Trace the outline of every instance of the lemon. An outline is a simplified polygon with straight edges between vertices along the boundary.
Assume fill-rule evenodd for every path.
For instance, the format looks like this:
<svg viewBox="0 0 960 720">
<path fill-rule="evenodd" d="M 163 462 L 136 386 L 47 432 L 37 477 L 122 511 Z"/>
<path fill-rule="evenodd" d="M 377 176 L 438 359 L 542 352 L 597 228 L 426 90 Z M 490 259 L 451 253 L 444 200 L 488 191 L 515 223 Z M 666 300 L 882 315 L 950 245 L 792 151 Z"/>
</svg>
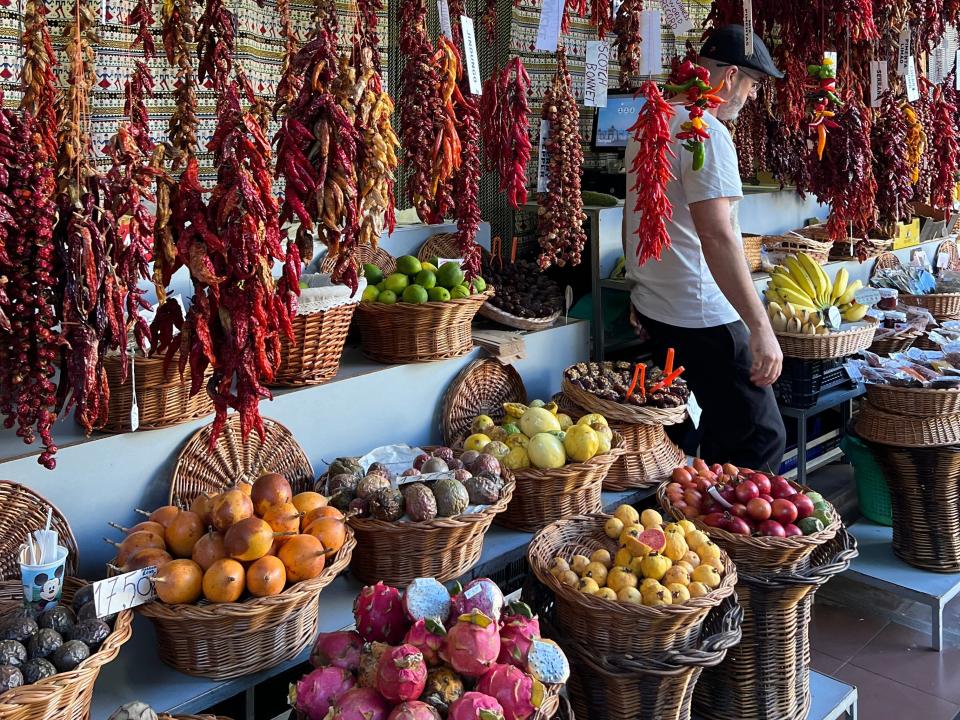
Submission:
<svg viewBox="0 0 960 720">
<path fill-rule="evenodd" d="M 471 450 L 475 451 L 479 453 L 485 446 L 491 442 L 490 437 L 482 433 L 476 433 L 469 436 L 464 443 L 464 449 L 468 451 Z"/>
<path fill-rule="evenodd" d="M 384 280 L 385 288 L 386 289 L 396 294 L 401 294 L 408 286 L 410 284 L 407 276 L 401 273 L 393 273 Z"/>
<path fill-rule="evenodd" d="M 392 291 L 388 290 L 384 290 L 378 293 L 377 302 L 384 304 L 395 304 L 397 301 L 397 295 Z"/>
<path fill-rule="evenodd" d="M 563 443 L 556 437 L 548 433 L 541 432 L 532 437 L 527 447 L 527 453 L 533 466 L 542 469 L 558 468 L 566 465 L 566 454 Z"/>
<path fill-rule="evenodd" d="M 361 298 L 361 302 L 376 302 L 380 293 L 376 286 L 372 285 L 368 285 L 364 290 Z"/>
<path fill-rule="evenodd" d="M 406 255 L 398 258 L 396 262 L 397 272 L 409 276 L 418 274 L 422 269 L 421 262 L 414 256 L 410 255 Z"/>
<path fill-rule="evenodd" d="M 577 425 L 571 427 L 566 433 L 564 447 L 569 458 L 577 462 L 585 462 L 595 456 L 599 448 L 600 440 L 596 432 L 590 427 L 586 425 Z"/>
<path fill-rule="evenodd" d="M 600 414 L 596 413 L 592 413 L 583 416 L 579 419 L 578 424 L 584 424 L 589 425 L 595 422 L 599 422 L 600 424 L 607 425 L 607 420 Z"/>
</svg>

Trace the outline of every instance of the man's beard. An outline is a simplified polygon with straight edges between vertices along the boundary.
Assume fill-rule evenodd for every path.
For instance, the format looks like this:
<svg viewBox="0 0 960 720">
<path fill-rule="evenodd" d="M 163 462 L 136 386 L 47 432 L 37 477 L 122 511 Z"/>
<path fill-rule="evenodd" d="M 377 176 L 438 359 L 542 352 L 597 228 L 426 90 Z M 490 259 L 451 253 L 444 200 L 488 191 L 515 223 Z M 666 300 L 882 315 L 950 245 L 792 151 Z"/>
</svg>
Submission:
<svg viewBox="0 0 960 720">
<path fill-rule="evenodd" d="M 718 118 L 723 121 L 730 122 L 736 121 L 740 113 L 745 105 L 745 101 L 741 101 L 739 105 L 732 105 L 729 101 L 720 106 L 718 113 Z"/>
</svg>

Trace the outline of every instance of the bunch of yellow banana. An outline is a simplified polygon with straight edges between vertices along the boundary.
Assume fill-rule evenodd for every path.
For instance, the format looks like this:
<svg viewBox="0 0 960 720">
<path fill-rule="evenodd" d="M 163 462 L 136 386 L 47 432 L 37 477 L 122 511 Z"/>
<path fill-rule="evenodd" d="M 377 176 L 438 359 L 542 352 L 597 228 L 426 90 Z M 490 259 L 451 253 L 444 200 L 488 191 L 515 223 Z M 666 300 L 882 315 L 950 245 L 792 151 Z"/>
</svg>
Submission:
<svg viewBox="0 0 960 720">
<path fill-rule="evenodd" d="M 787 316 L 785 305 L 792 305 L 794 317 L 798 315 L 800 310 L 812 311 L 820 313 L 832 306 L 837 306 L 844 321 L 853 322 L 863 319 L 868 307 L 854 301 L 854 295 L 863 285 L 858 279 L 850 283 L 846 269 L 841 267 L 832 283 L 821 266 L 804 253 L 787 257 L 783 265 L 775 267 L 764 295 L 770 305 L 774 304 Z M 770 312 L 771 322 L 777 314 Z"/>
<path fill-rule="evenodd" d="M 798 308 L 788 301 L 782 305 L 775 301 L 770 301 L 767 307 L 768 315 L 775 331 L 782 332 L 813 335 L 818 334 L 826 334 L 830 331 L 824 324 L 820 313 L 815 310 L 809 310 L 805 308 Z"/>
</svg>

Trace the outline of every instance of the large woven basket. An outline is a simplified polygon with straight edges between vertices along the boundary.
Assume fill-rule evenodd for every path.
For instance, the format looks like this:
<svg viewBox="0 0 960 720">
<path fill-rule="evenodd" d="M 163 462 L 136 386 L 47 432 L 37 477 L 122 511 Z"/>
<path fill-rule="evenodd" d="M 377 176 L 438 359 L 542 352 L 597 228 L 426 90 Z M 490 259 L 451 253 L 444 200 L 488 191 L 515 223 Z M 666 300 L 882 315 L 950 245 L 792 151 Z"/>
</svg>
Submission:
<svg viewBox="0 0 960 720">
<path fill-rule="evenodd" d="M 646 406 L 635 406 L 603 399 L 575 385 L 564 377 L 561 384 L 562 392 L 576 405 L 591 413 L 599 413 L 609 420 L 615 420 L 630 424 L 648 424 L 671 425 L 683 422 L 686 417 L 686 405 L 674 408 L 658 408 Z"/>
<path fill-rule="evenodd" d="M 889 413 L 879 409 L 868 400 L 861 408 L 855 418 L 855 429 L 858 435 L 868 441 L 898 447 L 934 447 L 960 444 L 960 414 L 955 414 L 923 417 Z"/>
<path fill-rule="evenodd" d="M 102 667 L 116 658 L 122 645 L 132 636 L 132 613 L 128 610 L 117 614 L 111 633 L 96 652 L 92 654 L 75 669 L 37 682 L 0 693 L 0 720 L 88 720 L 94 685 Z M 23 604 L 23 592 L 20 579 L 19 548 L 31 532 L 45 526 L 48 509 L 52 509 L 51 528 L 58 532 L 60 542 L 68 552 L 62 596 L 64 602 L 69 603 L 77 591 L 88 583 L 75 577 L 78 558 L 76 540 L 65 517 L 58 508 L 38 494 L 22 485 L 8 481 L 0 481 L 0 617 Z"/>
<path fill-rule="evenodd" d="M 791 537 L 755 537 L 730 533 L 720 528 L 707 526 L 699 518 L 691 521 L 729 555 L 741 573 L 762 574 L 794 571 L 805 567 L 811 555 L 821 546 L 833 539 L 842 526 L 840 516 L 834 510 L 832 522 L 820 532 L 810 535 Z M 672 507 L 667 497 L 664 483 L 657 489 L 657 499 L 665 513 L 677 519 L 684 519 L 684 515 Z M 791 483 L 798 492 L 811 490 L 795 483 Z"/>
<path fill-rule="evenodd" d="M 832 577 L 845 571 L 857 555 L 856 542 L 843 528 L 832 540 L 816 549 L 807 568 L 793 573 L 754 576 L 741 574 L 736 589 L 743 612 L 742 639 L 738 646 L 729 650 L 723 663 L 702 673 L 694 693 L 694 712 L 705 720 L 806 720 L 811 702 L 809 683 L 810 649 L 808 629 L 814 592 Z"/>
<path fill-rule="evenodd" d="M 925 295 L 900 295 L 900 301 L 904 304 L 923 308 L 928 310 L 938 322 L 949 320 L 960 320 L 960 293 L 933 293 Z"/>
<path fill-rule="evenodd" d="M 368 245 L 361 245 L 356 250 L 354 256 L 358 263 L 363 264 L 372 264 L 378 267 L 384 275 L 388 275 L 396 271 L 396 259 L 382 248 L 378 246 L 374 248 Z M 318 263 L 318 270 L 322 273 L 331 273 L 335 269 L 336 263 L 336 259 L 326 256 Z"/>
<path fill-rule="evenodd" d="M 456 234 L 452 233 L 437 233 L 432 235 L 422 244 L 417 253 L 417 257 L 421 262 L 425 262 L 434 257 L 452 259 L 460 258 L 462 254 L 456 240 Z"/>
<path fill-rule="evenodd" d="M 897 334 L 885 336 L 879 338 L 875 337 L 868 350 L 878 355 L 884 356 L 899 352 L 905 352 L 913 346 L 922 333 L 918 332 L 912 332 L 908 334 Z"/>
<path fill-rule="evenodd" d="M 538 580 L 554 593 L 556 600 L 556 624 L 573 640 L 588 648 L 595 654 L 630 654 L 635 656 L 696 647 L 700 636 L 700 628 L 708 613 L 733 593 L 738 573 L 727 555 L 723 556 L 726 573 L 720 586 L 704 597 L 692 599 L 683 604 L 654 607 L 608 600 L 585 594 L 563 584 L 549 572 L 556 556 L 568 559 L 578 552 L 590 556 L 596 549 L 605 549 L 614 554 L 618 549 L 618 542 L 605 535 L 604 525 L 610 516 L 603 513 L 571 517 L 545 527 L 535 535 L 528 548 L 528 563 Z"/>
<path fill-rule="evenodd" d="M 355 302 L 312 313 L 297 315 L 292 321 L 294 336 L 293 343 L 283 335 L 281 341 L 281 363 L 270 386 L 300 386 L 321 384 L 334 378 L 339 370 L 341 357 L 356 306 Z"/>
<path fill-rule="evenodd" d="M 870 347 L 876 330 L 875 323 L 867 323 L 849 330 L 821 335 L 813 335 L 779 332 L 775 333 L 784 356 L 805 359 L 827 359 L 844 357 L 855 354 Z"/>
<path fill-rule="evenodd" d="M 762 271 L 762 256 L 761 252 L 763 245 L 763 235 L 742 234 L 744 254 L 750 271 L 750 273 Z"/>
<path fill-rule="evenodd" d="M 433 577 L 442 582 L 458 578 L 477 563 L 482 551 L 484 536 L 496 516 L 505 510 L 515 491 L 515 482 L 511 473 L 504 469 L 502 475 L 504 486 L 501 497 L 496 503 L 484 507 L 481 511 L 452 517 L 438 517 L 428 521 L 416 522 L 399 521 L 391 522 L 353 516 L 348 518 L 348 523 L 355 533 L 359 547 L 353 558 L 351 573 L 361 581 L 369 585 L 381 581 L 396 587 L 406 587 L 416 578 Z"/>
<path fill-rule="evenodd" d="M 137 611 L 153 622 L 156 632 L 159 657 L 167 664 L 185 674 L 221 680 L 234 678 L 272 667 L 296 656 L 310 644 L 316 632 L 320 591 L 348 566 L 356 542 L 349 529 L 346 542 L 329 560 L 319 577 L 293 584 L 276 596 L 248 599 L 242 602 L 217 604 L 169 605 L 159 602 L 142 605 Z M 246 444 L 242 442 L 239 418 L 233 414 L 229 419 L 212 452 L 208 450 L 209 427 L 203 428 L 192 437 L 177 460 L 170 493 L 171 503 L 186 506 L 201 493 L 213 494 L 237 482 L 254 478 L 263 472 L 277 472 L 287 477 L 296 493 L 312 488 L 313 472 L 303 452 L 283 425 L 264 419 L 268 438 L 261 444 L 256 433 L 251 433 Z"/>
<path fill-rule="evenodd" d="M 922 448 L 903 448 L 872 445 L 871 449 L 876 452 L 889 490 L 893 519 L 893 552 L 908 564 L 930 571 L 954 573 L 960 572 L 960 447 Z"/>
<path fill-rule="evenodd" d="M 763 245 L 771 256 L 778 261 L 782 257 L 804 253 L 817 263 L 823 265 L 828 262 L 830 252 L 834 246 L 832 241 L 821 241 L 796 235 L 764 235 L 763 240 Z"/>
<path fill-rule="evenodd" d="M 867 398 L 874 407 L 885 412 L 918 417 L 925 417 L 960 414 L 960 389 L 932 389 L 897 387 L 889 385 L 867 384 L 866 389 Z"/>
<path fill-rule="evenodd" d="M 954 270 L 960 270 L 960 249 L 958 249 L 957 243 L 953 240 L 943 240 L 938 246 L 935 257 L 935 268 L 937 272 L 947 269 Z M 946 264 L 941 267 L 940 260 L 941 255 L 945 256 Z"/>
<path fill-rule="evenodd" d="M 182 379 L 176 362 L 165 363 L 163 358 L 142 356 L 137 354 L 128 365 L 135 364 L 135 368 L 129 368 L 126 380 L 122 380 L 119 355 L 107 355 L 104 360 L 104 366 L 110 390 L 107 422 L 101 429 L 106 432 L 130 432 L 134 385 L 138 409 L 139 429 L 146 430 L 171 426 L 207 416 L 214 412 L 212 400 L 203 387 L 196 395 L 190 397 L 191 375 L 189 365 L 185 367 Z M 208 368 L 205 374 L 207 380 L 212 374 L 212 369 Z M 135 384 L 131 381 L 135 374 Z"/>
</svg>

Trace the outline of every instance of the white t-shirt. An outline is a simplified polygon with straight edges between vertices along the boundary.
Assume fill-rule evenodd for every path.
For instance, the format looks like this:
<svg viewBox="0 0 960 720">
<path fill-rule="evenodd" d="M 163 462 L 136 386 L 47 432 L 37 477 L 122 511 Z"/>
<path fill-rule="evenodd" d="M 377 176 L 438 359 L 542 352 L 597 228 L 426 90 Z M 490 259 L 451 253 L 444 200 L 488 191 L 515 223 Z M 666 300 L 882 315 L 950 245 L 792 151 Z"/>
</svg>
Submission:
<svg viewBox="0 0 960 720">
<path fill-rule="evenodd" d="M 731 222 L 736 235 L 740 235 L 736 201 L 742 198 L 742 188 L 735 147 L 727 128 L 711 114 L 704 114 L 711 139 L 705 140 L 705 164 L 698 172 L 692 169 L 693 154 L 682 147 L 682 141 L 675 141 L 672 147 L 677 157 L 672 159 L 673 180 L 667 184 L 667 195 L 673 210 L 673 216 L 666 226 L 672 245 L 662 253 L 661 261 L 650 260 L 640 267 L 636 256 L 638 239 L 636 232 L 642 217 L 632 209 L 636 206 L 635 174 L 630 171 L 638 146 L 631 138 L 626 149 L 627 191 L 625 207 L 627 236 L 626 251 L 626 278 L 634 283 L 630 299 L 640 313 L 662 323 L 685 328 L 707 328 L 738 321 L 739 315 L 720 290 L 707 265 L 689 209 L 690 203 L 719 198 L 731 198 Z M 681 106 L 670 123 L 674 139 L 688 115 Z"/>
</svg>

